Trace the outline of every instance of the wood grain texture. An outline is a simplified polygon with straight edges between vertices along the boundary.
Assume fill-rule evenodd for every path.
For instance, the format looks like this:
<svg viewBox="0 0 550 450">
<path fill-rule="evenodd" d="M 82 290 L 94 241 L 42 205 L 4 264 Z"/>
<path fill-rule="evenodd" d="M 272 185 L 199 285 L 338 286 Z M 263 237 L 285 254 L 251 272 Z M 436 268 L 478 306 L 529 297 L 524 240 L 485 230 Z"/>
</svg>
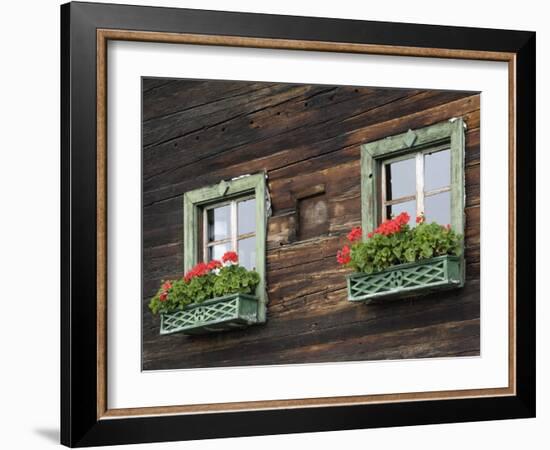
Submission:
<svg viewBox="0 0 550 450">
<path fill-rule="evenodd" d="M 510 62 L 515 57 L 515 53 L 507 52 L 425 47 L 402 46 L 340 42 L 248 37 L 242 36 L 214 35 L 128 30 L 107 29 L 103 28 L 97 30 L 99 38 L 107 40 L 117 40 L 147 42 L 178 43 L 183 44 L 206 45 L 240 47 L 278 49 L 302 50 L 330 52 L 390 55 L 399 56 L 407 56 L 500 61 Z"/>
<path fill-rule="evenodd" d="M 97 292 L 97 356 L 97 379 L 96 383 L 97 395 L 96 413 L 98 418 L 105 414 L 107 410 L 107 356 L 106 352 L 107 342 L 107 311 L 106 307 L 107 291 L 107 194 L 106 188 L 107 172 L 107 117 L 104 99 L 104 95 L 106 91 L 107 76 L 106 55 L 106 42 L 98 33 L 97 38 L 97 71 L 96 76 L 98 96 L 97 101 L 96 131 L 97 135 L 97 157 L 96 161 L 97 181 L 96 187 L 97 201 L 96 219 L 97 235 L 96 249 L 98 269 L 96 273 Z"/>
<path fill-rule="evenodd" d="M 143 86 L 143 369 L 161 369 L 429 357 L 479 355 L 479 228 L 480 206 L 479 96 L 471 92 L 443 91 L 223 81 L 144 79 Z M 350 228 L 360 224 L 360 144 L 458 116 L 463 117 L 468 127 L 466 135 L 466 287 L 455 291 L 367 306 L 347 303 L 344 275 L 348 271 L 336 265 L 335 255 Z M 160 336 L 158 319 L 150 315 L 147 305 L 162 279 L 181 275 L 183 268 L 183 192 L 259 170 L 266 170 L 273 212 L 268 222 L 267 245 L 267 280 L 269 299 L 267 324 L 240 331 L 204 336 Z M 299 197 L 312 200 L 309 207 L 314 216 L 305 233 L 299 233 L 299 222 L 305 220 Z M 315 191 L 313 198 L 302 194 Z M 322 211 L 323 223 L 317 220 Z"/>
</svg>

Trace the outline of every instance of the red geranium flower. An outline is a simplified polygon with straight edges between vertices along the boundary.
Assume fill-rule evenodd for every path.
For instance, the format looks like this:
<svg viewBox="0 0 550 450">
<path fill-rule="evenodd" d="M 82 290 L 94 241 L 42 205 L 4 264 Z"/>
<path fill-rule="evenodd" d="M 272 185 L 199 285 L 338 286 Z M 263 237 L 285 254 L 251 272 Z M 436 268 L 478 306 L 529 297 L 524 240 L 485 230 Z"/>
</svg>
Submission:
<svg viewBox="0 0 550 450">
<path fill-rule="evenodd" d="M 351 252 L 349 246 L 345 245 L 341 250 L 337 252 L 337 256 L 336 256 L 338 264 L 344 265 L 350 262 L 351 260 Z"/>
<path fill-rule="evenodd" d="M 183 278 L 185 282 L 187 282 L 192 281 L 190 280 L 194 278 L 194 275 L 192 271 L 186 273 Z"/>
<path fill-rule="evenodd" d="M 214 269 L 222 267 L 222 263 L 218 260 L 211 260 L 207 265 L 208 269 L 210 270 L 214 270 Z"/>
<path fill-rule="evenodd" d="M 347 235 L 347 237 L 350 242 L 354 242 L 361 239 L 362 235 L 362 228 L 360 227 L 354 227 Z"/>
<path fill-rule="evenodd" d="M 162 302 L 166 301 L 168 296 L 168 293 L 166 292 L 162 292 L 159 296 L 159 300 Z"/>
<path fill-rule="evenodd" d="M 373 231 L 373 234 L 381 234 L 386 236 L 394 234 L 401 231 L 402 227 L 408 224 L 410 217 L 408 213 L 404 212 L 392 219 L 387 220 L 381 223 L 380 226 Z"/>
<path fill-rule="evenodd" d="M 228 262 L 237 263 L 238 259 L 238 256 L 236 252 L 232 251 L 228 251 L 222 256 L 222 260 L 224 263 Z"/>
<path fill-rule="evenodd" d="M 409 214 L 407 212 L 403 212 L 397 216 L 394 220 L 396 220 L 400 226 L 406 225 L 409 222 L 410 218 Z"/>
<path fill-rule="evenodd" d="M 162 288 L 164 291 L 168 291 L 172 287 L 172 283 L 170 281 L 166 281 L 162 286 Z"/>
<path fill-rule="evenodd" d="M 193 278 L 202 276 L 208 273 L 210 269 L 209 269 L 207 264 L 203 262 L 201 262 L 196 265 L 189 271 L 185 274 L 184 279 L 187 282 L 191 281 Z"/>
</svg>

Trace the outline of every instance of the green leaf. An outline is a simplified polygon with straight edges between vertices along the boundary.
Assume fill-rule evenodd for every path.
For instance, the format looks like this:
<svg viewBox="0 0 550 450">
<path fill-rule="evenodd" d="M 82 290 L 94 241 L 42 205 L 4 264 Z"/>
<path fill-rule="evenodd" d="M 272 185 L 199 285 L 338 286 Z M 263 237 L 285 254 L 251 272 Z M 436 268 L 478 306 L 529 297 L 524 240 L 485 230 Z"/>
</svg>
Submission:
<svg viewBox="0 0 550 450">
<path fill-rule="evenodd" d="M 250 271 L 243 267 L 238 265 L 234 265 L 221 268 L 218 275 L 210 272 L 202 276 L 196 277 L 186 283 L 182 278 L 172 282 L 172 287 L 169 291 L 168 299 L 164 302 L 160 302 L 160 295 L 163 291 L 161 287 L 157 293 L 151 300 L 149 304 L 149 308 L 153 314 L 172 312 L 194 303 L 201 303 L 212 298 L 241 292 L 246 293 L 253 293 L 260 280 L 259 274 L 254 271 Z"/>
<path fill-rule="evenodd" d="M 407 262 L 414 262 L 416 258 L 416 256 L 415 252 L 413 248 L 409 248 L 406 250 L 404 255 Z"/>
</svg>

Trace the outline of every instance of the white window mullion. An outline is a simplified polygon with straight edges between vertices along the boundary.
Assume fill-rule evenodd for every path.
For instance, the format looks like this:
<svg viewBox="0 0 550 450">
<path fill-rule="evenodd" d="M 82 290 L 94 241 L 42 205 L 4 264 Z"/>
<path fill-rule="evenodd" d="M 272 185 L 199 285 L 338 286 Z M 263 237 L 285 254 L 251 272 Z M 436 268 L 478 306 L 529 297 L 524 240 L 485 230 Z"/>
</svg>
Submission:
<svg viewBox="0 0 550 450">
<path fill-rule="evenodd" d="M 423 153 L 420 152 L 416 154 L 416 210 L 416 216 L 418 217 L 424 213 L 424 158 Z"/>
<path fill-rule="evenodd" d="M 236 252 L 237 252 L 237 242 L 238 228 L 237 203 L 234 199 L 231 203 L 231 234 L 232 250 Z"/>
</svg>

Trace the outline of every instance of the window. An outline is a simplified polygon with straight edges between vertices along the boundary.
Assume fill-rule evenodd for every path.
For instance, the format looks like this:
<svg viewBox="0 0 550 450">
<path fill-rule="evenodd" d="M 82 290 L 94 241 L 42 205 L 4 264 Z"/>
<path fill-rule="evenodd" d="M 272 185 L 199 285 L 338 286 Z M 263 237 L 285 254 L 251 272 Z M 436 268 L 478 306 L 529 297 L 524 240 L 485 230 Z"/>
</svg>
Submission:
<svg viewBox="0 0 550 450">
<path fill-rule="evenodd" d="M 410 225 L 415 227 L 415 218 L 422 213 L 428 222 L 434 221 L 443 225 L 450 224 L 458 233 L 464 233 L 464 123 L 462 119 L 452 119 L 448 121 L 365 144 L 361 148 L 362 206 L 362 218 L 364 233 L 371 231 L 382 221 L 406 211 L 411 216 Z"/>
<path fill-rule="evenodd" d="M 410 216 L 410 225 L 415 227 L 415 217 L 423 214 L 429 222 L 434 221 L 441 224 L 449 224 L 451 220 L 451 185 L 450 148 L 446 145 L 416 152 L 399 157 L 387 159 L 381 162 L 381 220 L 385 220 L 406 211 Z"/>
<path fill-rule="evenodd" d="M 184 193 L 184 271 L 188 270 L 201 260 L 207 261 L 220 258 L 228 250 L 238 251 L 240 264 L 247 268 L 256 270 L 261 277 L 256 293 L 259 300 L 258 318 L 261 322 L 265 321 L 265 306 L 267 302 L 265 283 L 265 249 L 267 218 L 270 210 L 266 184 L 266 177 L 264 173 L 247 175 Z"/>
<path fill-rule="evenodd" d="M 223 254 L 230 250 L 238 252 L 241 265 L 249 269 L 256 269 L 256 198 L 248 196 L 208 206 L 203 208 L 203 234 L 202 238 L 203 246 L 202 252 L 204 260 L 220 259 Z"/>
</svg>

